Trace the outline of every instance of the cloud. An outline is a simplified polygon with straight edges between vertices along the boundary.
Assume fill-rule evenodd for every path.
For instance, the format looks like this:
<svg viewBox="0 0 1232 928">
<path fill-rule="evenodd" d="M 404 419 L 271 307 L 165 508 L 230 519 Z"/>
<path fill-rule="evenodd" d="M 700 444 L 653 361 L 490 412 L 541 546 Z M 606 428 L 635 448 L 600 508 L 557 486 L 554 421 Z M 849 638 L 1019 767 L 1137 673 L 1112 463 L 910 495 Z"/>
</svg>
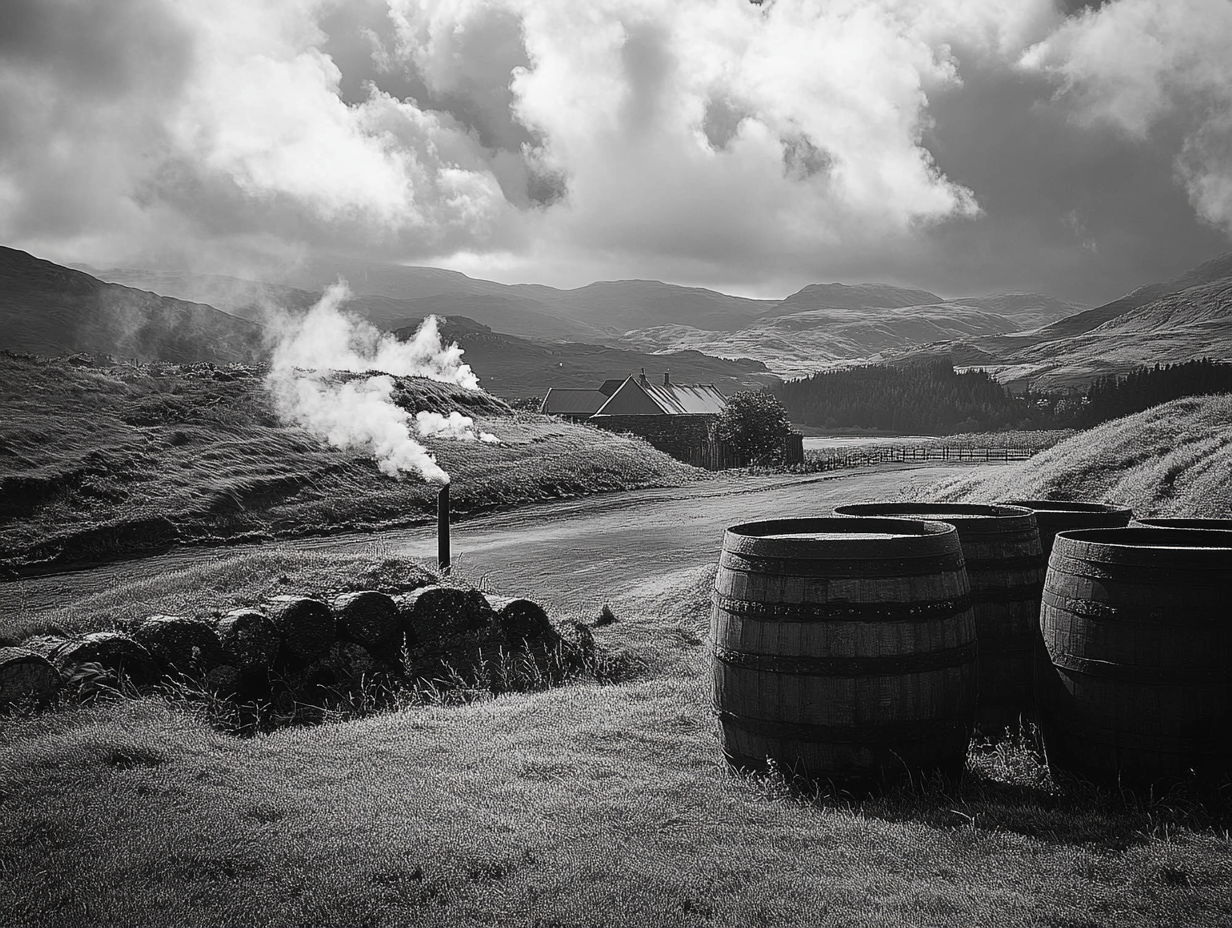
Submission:
<svg viewBox="0 0 1232 928">
<path fill-rule="evenodd" d="M 639 276 L 783 292 L 814 279 L 885 278 L 946 289 L 937 269 L 954 270 L 965 281 L 1007 281 L 1014 267 L 1041 284 L 1074 263 L 1049 237 L 1086 242 L 1067 215 L 1081 215 L 1102 261 L 1134 265 L 1106 231 L 1123 200 L 1147 190 L 1153 211 L 1174 179 L 1201 216 L 1232 231 L 1232 76 L 1226 53 L 1232 7 L 1224 0 L 1064 0 L 776 0 L 759 5 L 731 0 L 238 0 L 113 0 L 101 11 L 85 0 L 8 0 L 0 43 L 0 239 L 61 260 L 172 265 L 244 275 L 253 255 L 285 263 L 317 251 L 452 266 L 477 274 L 580 284 L 596 277 Z M 1092 177 L 1089 142 L 1107 125 L 1118 129 L 1101 176 L 1117 183 L 1100 202 L 1057 202 L 1054 195 Z M 1009 145 L 995 165 L 974 165 L 962 151 L 990 151 L 997 139 L 1021 138 L 1024 126 L 1042 126 L 1049 136 L 1048 177 Z M 1181 229 L 1181 217 L 1158 236 L 1177 249 L 1209 241 Z M 978 99 L 983 119 L 975 125 L 946 101 Z M 1166 177 L 1140 175 L 1166 147 Z M 1015 188 L 1024 173 L 1044 185 L 1034 196 Z M 1005 252 L 970 260 L 997 241 Z"/>
<path fill-rule="evenodd" d="M 88 239 L 99 250 L 178 250 L 186 262 L 202 243 L 222 248 L 339 246 L 428 254 L 498 243 L 515 234 L 516 218 L 473 135 L 447 113 L 427 111 L 369 85 L 365 99 L 349 106 L 339 97 L 340 70 L 320 48 L 326 38 L 316 23 L 327 4 L 297 0 L 227 0 L 203 5 L 160 0 L 117 0 L 104 17 L 79 0 L 15 0 L 17 29 L 10 31 L 6 7 L 5 44 L 0 64 L 0 177 L 21 179 L 0 218 L 0 234 L 8 240 Z"/>
<path fill-rule="evenodd" d="M 1224 0 L 1117 0 L 1069 21 L 1025 53 L 1022 63 L 1057 80 L 1059 102 L 1070 107 L 1075 119 L 1086 124 L 1102 122 L 1115 125 L 1133 139 L 1146 144 L 1154 133 L 1177 136 L 1175 169 L 1196 211 L 1211 223 L 1232 234 L 1232 45 L 1232 5 Z"/>
</svg>

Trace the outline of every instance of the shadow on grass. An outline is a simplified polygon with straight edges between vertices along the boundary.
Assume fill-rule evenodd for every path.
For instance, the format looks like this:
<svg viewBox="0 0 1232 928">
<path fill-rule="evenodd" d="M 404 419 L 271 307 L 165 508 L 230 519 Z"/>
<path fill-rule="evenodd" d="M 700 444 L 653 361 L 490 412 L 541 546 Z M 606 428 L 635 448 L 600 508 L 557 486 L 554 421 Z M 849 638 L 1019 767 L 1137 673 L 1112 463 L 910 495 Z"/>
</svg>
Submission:
<svg viewBox="0 0 1232 928">
<path fill-rule="evenodd" d="M 897 823 L 910 822 L 941 829 L 1012 833 L 1053 844 L 1082 845 L 1117 852 L 1163 839 L 1179 830 L 1227 835 L 1232 829 L 1232 778 L 1226 777 L 1218 783 L 1183 782 L 1159 792 L 1102 786 L 1080 777 L 1050 771 L 1032 733 L 1019 733 L 997 742 L 974 742 L 960 781 L 937 774 L 922 778 L 908 778 L 856 791 L 831 781 L 820 781 L 799 776 L 770 764 L 769 769 L 757 772 L 730 770 L 731 774 L 772 798 L 803 803 Z"/>
</svg>

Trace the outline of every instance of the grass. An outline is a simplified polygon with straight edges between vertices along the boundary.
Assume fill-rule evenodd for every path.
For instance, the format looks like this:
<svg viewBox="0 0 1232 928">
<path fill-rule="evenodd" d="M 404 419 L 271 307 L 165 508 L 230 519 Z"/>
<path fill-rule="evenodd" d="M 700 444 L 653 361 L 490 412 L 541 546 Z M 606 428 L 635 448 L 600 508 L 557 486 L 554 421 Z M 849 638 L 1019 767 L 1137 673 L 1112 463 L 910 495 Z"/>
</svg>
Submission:
<svg viewBox="0 0 1232 928">
<path fill-rule="evenodd" d="M 381 474 L 362 451 L 341 452 L 276 419 L 257 370 L 233 366 L 216 369 L 209 365 L 130 365 L 80 358 L 70 362 L 0 354 L 0 569 L 11 572 L 152 552 L 177 544 L 211 544 L 407 525 L 434 513 L 436 488 L 413 476 L 399 481 Z M 459 516 L 530 502 L 640 487 L 677 485 L 705 475 L 635 440 L 531 413 L 516 413 L 489 395 L 414 378 L 396 378 L 398 403 L 407 410 L 460 411 L 503 440 L 499 445 L 430 438 L 423 441 L 452 476 L 451 505 Z"/>
<path fill-rule="evenodd" d="M 1000 499 L 1047 498 L 1070 501 L 1113 502 L 1131 507 L 1137 517 L 1172 517 L 1225 518 L 1232 515 L 1232 394 L 1179 399 L 1084 431 L 1025 462 L 919 487 L 918 498 L 986 503 Z"/>
<path fill-rule="evenodd" d="M 347 722 L 232 739 L 168 699 L 127 699 L 0 721 L 0 913 L 21 925 L 729 925 L 1225 925 L 1232 921 L 1232 814 L 1227 796 L 1130 795 L 1052 779 L 1024 739 L 974 751 L 961 786 L 916 782 L 869 800 L 793 782 L 780 772 L 740 775 L 722 763 L 709 704 L 708 596 L 714 568 L 681 568 L 664 580 L 613 599 L 593 633 L 603 648 L 641 659 L 638 676 L 616 684 L 588 683 L 449 706 L 422 704 Z M 375 554 L 340 565 L 282 552 L 264 561 L 245 555 L 213 575 L 197 571 L 65 608 L 120 618 L 125 597 L 162 610 L 190 592 L 236 583 L 241 596 L 269 588 L 289 569 L 296 584 L 399 579 L 398 569 Z"/>
</svg>

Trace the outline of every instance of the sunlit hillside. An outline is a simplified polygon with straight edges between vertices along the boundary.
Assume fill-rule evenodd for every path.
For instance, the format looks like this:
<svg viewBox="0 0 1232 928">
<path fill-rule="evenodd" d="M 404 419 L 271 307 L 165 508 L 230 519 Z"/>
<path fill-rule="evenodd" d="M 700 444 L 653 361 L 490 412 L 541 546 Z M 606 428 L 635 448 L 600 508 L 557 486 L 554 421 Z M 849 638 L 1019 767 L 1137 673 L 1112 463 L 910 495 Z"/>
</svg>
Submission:
<svg viewBox="0 0 1232 928">
<path fill-rule="evenodd" d="M 922 487 L 920 496 L 937 500 L 982 502 L 1016 498 L 1037 498 L 1114 502 L 1130 506 L 1138 516 L 1232 517 L 1232 394 L 1179 399 L 1084 431 L 1027 461 L 1002 468 L 984 469 L 972 476 Z"/>
</svg>

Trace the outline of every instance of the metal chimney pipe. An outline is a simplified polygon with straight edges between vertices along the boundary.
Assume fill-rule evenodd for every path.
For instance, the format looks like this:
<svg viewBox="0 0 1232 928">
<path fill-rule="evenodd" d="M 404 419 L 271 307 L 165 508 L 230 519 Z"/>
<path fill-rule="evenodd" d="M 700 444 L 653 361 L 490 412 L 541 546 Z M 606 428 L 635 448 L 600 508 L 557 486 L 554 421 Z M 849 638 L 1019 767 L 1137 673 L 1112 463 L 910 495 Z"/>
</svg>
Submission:
<svg viewBox="0 0 1232 928">
<path fill-rule="evenodd" d="M 447 483 L 441 487 L 438 495 L 438 568 L 442 574 L 448 574 L 450 569 L 449 507 L 449 484 Z"/>
</svg>

